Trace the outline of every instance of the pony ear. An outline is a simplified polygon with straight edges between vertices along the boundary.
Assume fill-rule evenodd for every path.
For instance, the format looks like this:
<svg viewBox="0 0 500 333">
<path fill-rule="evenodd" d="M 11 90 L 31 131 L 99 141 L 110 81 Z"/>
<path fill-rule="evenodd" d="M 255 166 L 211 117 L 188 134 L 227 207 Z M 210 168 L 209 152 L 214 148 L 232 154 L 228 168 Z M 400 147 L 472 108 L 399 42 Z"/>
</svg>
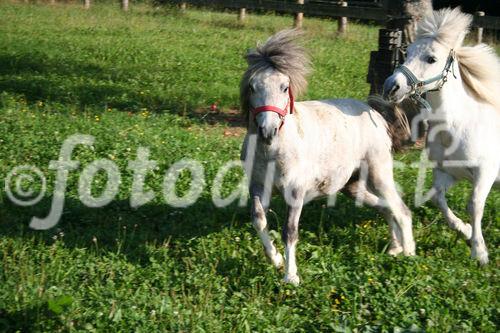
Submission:
<svg viewBox="0 0 500 333">
<path fill-rule="evenodd" d="M 456 50 L 457 49 L 461 47 L 468 32 L 468 30 L 466 31 L 460 32 L 457 37 L 455 41 L 452 45 L 452 48 Z"/>
<path fill-rule="evenodd" d="M 465 37 L 469 32 L 473 20 L 473 16 L 462 12 L 460 7 L 455 7 L 452 11 L 448 13 L 447 22 L 446 26 L 450 26 L 448 32 L 452 35 L 457 32 L 456 37 L 450 41 L 450 46 L 455 49 L 457 49 L 461 47 L 464 41 Z"/>
<path fill-rule="evenodd" d="M 245 58 L 248 65 L 251 65 L 257 62 L 261 57 L 260 53 L 259 55 L 256 49 L 249 49 L 245 55 L 244 58 Z"/>
</svg>

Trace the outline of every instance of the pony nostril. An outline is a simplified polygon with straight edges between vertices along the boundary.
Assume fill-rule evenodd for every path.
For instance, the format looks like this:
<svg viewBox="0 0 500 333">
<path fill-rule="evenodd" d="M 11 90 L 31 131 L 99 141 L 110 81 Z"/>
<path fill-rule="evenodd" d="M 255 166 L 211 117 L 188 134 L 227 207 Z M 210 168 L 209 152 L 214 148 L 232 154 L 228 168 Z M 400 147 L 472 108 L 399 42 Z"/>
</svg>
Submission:
<svg viewBox="0 0 500 333">
<path fill-rule="evenodd" d="M 277 133 L 277 130 L 279 129 L 275 128 L 273 134 L 275 137 Z"/>
<path fill-rule="evenodd" d="M 390 77 L 384 82 L 383 89 L 383 97 L 386 99 L 391 98 L 397 90 L 401 89 L 400 88 L 399 84 L 395 82 L 395 80 Z"/>
<path fill-rule="evenodd" d="M 259 133 L 261 137 L 264 137 L 264 127 L 263 126 L 259 126 Z"/>
<path fill-rule="evenodd" d="M 384 98 L 386 98 L 393 97 L 394 95 L 400 88 L 399 84 L 395 83 L 390 89 L 384 89 Z"/>
</svg>

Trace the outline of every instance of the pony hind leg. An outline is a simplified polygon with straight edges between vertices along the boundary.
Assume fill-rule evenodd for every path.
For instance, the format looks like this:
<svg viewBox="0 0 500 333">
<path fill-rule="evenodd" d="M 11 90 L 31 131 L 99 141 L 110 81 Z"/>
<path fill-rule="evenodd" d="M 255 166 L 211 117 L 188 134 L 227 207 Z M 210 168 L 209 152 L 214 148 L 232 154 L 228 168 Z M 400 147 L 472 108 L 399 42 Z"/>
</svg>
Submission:
<svg viewBox="0 0 500 333">
<path fill-rule="evenodd" d="M 480 169 L 476 178 L 473 184 L 473 191 L 471 199 L 469 203 L 469 208 L 472 220 L 471 254 L 471 257 L 477 259 L 482 266 L 488 263 L 488 252 L 482 233 L 481 222 L 487 197 L 495 180 L 496 173 Z"/>
<path fill-rule="evenodd" d="M 252 206 L 251 210 L 252 220 L 253 225 L 259 236 L 264 247 L 265 253 L 275 267 L 279 268 L 283 266 L 283 257 L 277 250 L 269 234 L 267 226 L 266 210 L 262 203 L 263 187 L 258 185 L 254 185 L 250 188 L 252 200 Z"/>
<path fill-rule="evenodd" d="M 467 240 L 471 238 L 472 234 L 472 228 L 470 224 L 464 223 L 461 219 L 457 217 L 449 207 L 447 203 L 446 197 L 446 193 L 449 189 L 455 183 L 455 179 L 450 175 L 443 171 L 439 169 L 433 169 L 433 188 L 435 192 L 434 196 L 432 197 L 432 201 L 438 206 L 442 213 L 447 223 L 451 229 L 458 231 L 464 235 Z"/>
<path fill-rule="evenodd" d="M 415 254 L 415 242 L 413 237 L 411 212 L 404 203 L 397 191 L 393 177 L 392 162 L 392 157 L 389 157 L 388 160 L 380 162 L 380 156 L 377 161 L 369 165 L 369 179 L 373 188 L 385 201 L 384 203 L 389 211 L 393 218 L 392 222 L 391 230 L 392 237 L 400 241 L 402 246 L 404 255 L 410 256 Z M 400 250 L 395 243 L 396 247 L 389 252 L 397 255 Z"/>
<path fill-rule="evenodd" d="M 387 253 L 394 256 L 403 252 L 401 230 L 395 221 L 391 211 L 384 205 L 383 200 L 368 189 L 364 180 L 361 179 L 348 185 L 342 192 L 354 199 L 357 203 L 361 203 L 370 207 L 377 209 L 385 218 L 389 225 L 391 239 L 391 243 Z"/>
</svg>

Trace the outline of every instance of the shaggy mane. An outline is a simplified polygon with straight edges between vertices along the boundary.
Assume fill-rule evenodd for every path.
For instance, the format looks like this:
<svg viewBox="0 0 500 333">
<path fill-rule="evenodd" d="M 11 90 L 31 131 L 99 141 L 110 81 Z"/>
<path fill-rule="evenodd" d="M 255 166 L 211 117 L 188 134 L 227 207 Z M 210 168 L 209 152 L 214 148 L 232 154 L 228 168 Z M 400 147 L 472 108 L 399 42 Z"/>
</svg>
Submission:
<svg viewBox="0 0 500 333">
<path fill-rule="evenodd" d="M 480 44 L 472 47 L 462 47 L 457 50 L 457 56 L 459 64 L 460 73 L 466 88 L 477 99 L 488 103 L 492 105 L 500 112 L 500 61 L 493 48 L 484 44 Z"/>
<path fill-rule="evenodd" d="M 246 56 L 248 67 L 240 83 L 240 99 L 242 111 L 245 116 L 249 113 L 249 106 L 250 82 L 255 75 L 260 72 L 267 69 L 272 68 L 282 73 L 290 78 L 290 86 L 294 96 L 298 96 L 306 91 L 307 85 L 307 76 L 310 71 L 310 60 L 308 55 L 303 47 L 297 43 L 297 39 L 303 34 L 298 30 L 292 29 L 281 31 L 272 36 L 263 44 L 249 51 Z"/>
<path fill-rule="evenodd" d="M 493 48 L 484 44 L 480 44 L 475 46 L 462 46 L 463 40 L 465 36 L 469 31 L 473 19 L 472 15 L 462 13 L 458 7 L 453 9 L 448 8 L 433 12 L 431 15 L 427 16 L 418 24 L 417 33 L 417 39 L 424 38 L 431 38 L 446 46 L 455 50 L 457 60 L 459 65 L 460 73 L 467 91 L 477 99 L 492 105 L 500 112 L 500 97 L 498 94 L 500 86 L 500 61 Z"/>
</svg>

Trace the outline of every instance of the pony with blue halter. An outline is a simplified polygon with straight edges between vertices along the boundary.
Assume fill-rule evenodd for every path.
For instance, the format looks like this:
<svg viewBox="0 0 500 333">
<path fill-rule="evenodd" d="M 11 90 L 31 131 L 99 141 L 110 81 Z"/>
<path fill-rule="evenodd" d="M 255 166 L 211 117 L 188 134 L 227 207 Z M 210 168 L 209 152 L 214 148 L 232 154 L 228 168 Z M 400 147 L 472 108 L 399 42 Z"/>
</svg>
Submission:
<svg viewBox="0 0 500 333">
<path fill-rule="evenodd" d="M 483 44 L 470 47 L 461 45 L 472 22 L 472 16 L 460 12 L 459 8 L 436 11 L 419 22 L 416 41 L 408 47 L 406 61 L 384 83 L 385 98 L 398 104 L 409 96 L 422 105 L 423 109 L 420 119 L 429 123 L 426 147 L 426 153 L 430 161 L 434 162 L 433 175 L 433 185 L 429 195 L 440 209 L 450 227 L 462 233 L 471 243 L 471 256 L 483 264 L 488 263 L 488 253 L 482 233 L 481 222 L 486 199 L 493 186 L 500 186 L 500 156 L 498 148 L 500 144 L 500 61 L 494 50 Z M 454 183 L 461 180 L 469 180 L 472 184 L 472 194 L 468 207 L 472 224 L 465 223 L 454 214 L 448 206 L 445 194 Z"/>
</svg>

